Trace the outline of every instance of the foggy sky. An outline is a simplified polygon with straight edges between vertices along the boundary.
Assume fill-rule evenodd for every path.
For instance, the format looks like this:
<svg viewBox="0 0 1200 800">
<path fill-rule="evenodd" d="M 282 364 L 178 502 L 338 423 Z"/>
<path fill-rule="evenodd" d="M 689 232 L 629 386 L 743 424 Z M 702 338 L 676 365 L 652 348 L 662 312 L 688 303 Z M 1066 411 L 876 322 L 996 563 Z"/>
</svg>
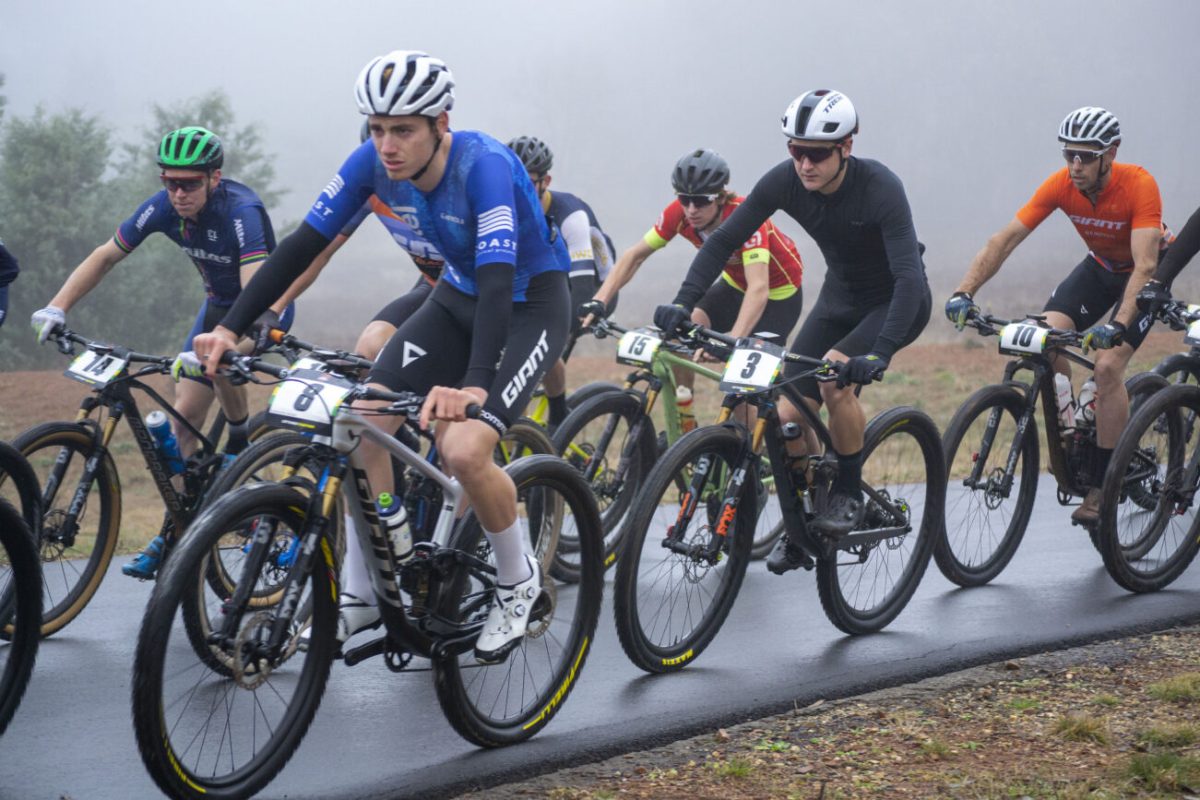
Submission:
<svg viewBox="0 0 1200 800">
<path fill-rule="evenodd" d="M 854 154 L 879 159 L 897 173 L 907 187 L 938 307 L 989 234 L 1003 226 L 1046 176 L 1063 165 L 1055 138 L 1060 119 L 1077 106 L 1102 104 L 1120 116 L 1124 138 L 1118 160 L 1144 165 L 1159 181 L 1167 221 L 1177 229 L 1200 203 L 1199 109 L 1192 98 L 1200 71 L 1200 4 L 1188 0 L 1061 2 L 770 2 L 734 0 L 659 3 L 604 0 L 600 2 L 284 3 L 214 0 L 193 6 L 134 0 L 87 2 L 25 1 L 0 3 L 0 63 L 10 115 L 29 115 L 39 103 L 52 113 L 74 105 L 101 116 L 122 140 L 146 125 L 153 100 L 167 104 L 220 87 L 230 95 L 238 121 L 259 123 L 287 194 L 272 214 L 277 221 L 297 221 L 356 143 L 360 123 L 351 83 L 366 60 L 394 48 L 423 49 L 447 61 L 458 83 L 452 127 L 484 130 L 502 140 L 521 134 L 542 137 L 555 151 L 554 186 L 588 200 L 621 252 L 641 237 L 671 197 L 670 170 L 677 157 L 696 147 L 713 147 L 730 160 L 734 188 L 746 193 L 761 174 L 787 156 L 778 118 L 791 99 L 809 88 L 836 88 L 851 96 L 861 118 Z M 327 330 L 333 304 L 339 317 L 366 320 L 385 296 L 408 288 L 416 270 L 374 223 L 367 222 L 302 303 L 301 331 Z M 1026 285 L 1054 285 L 1086 252 L 1064 216 L 1056 214 L 1025 242 L 981 297 Z M 642 323 L 656 302 L 669 300 L 695 251 L 681 240 L 647 261 L 619 318 Z M 797 241 L 805 264 L 806 313 L 825 270 L 815 246 L 787 217 L 775 219 Z M 1200 288 L 1200 266 L 1185 283 Z M 113 212 L 114 227 L 132 208 Z"/>
</svg>

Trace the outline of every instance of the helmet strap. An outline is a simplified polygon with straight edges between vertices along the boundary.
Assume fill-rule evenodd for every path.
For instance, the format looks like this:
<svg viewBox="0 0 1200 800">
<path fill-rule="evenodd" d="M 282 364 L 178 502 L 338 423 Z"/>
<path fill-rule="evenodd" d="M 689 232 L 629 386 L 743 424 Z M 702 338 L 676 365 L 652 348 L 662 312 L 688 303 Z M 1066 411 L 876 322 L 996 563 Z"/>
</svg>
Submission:
<svg viewBox="0 0 1200 800">
<path fill-rule="evenodd" d="M 435 127 L 435 134 L 436 136 L 434 149 L 430 157 L 422 167 L 408 179 L 411 182 L 415 182 L 423 176 L 432 164 L 439 151 L 442 138 L 442 134 L 436 132 Z"/>
</svg>

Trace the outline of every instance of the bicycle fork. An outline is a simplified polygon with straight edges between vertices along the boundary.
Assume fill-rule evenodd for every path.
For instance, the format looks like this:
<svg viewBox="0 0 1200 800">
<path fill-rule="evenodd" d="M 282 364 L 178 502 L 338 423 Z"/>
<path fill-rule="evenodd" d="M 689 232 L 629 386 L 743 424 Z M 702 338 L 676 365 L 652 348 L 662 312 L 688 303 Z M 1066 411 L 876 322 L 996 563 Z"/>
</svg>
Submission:
<svg viewBox="0 0 1200 800">
<path fill-rule="evenodd" d="M 85 460 L 83 470 L 65 517 L 55 532 L 56 543 L 66 549 L 73 548 L 79 529 L 79 519 L 84 510 L 91 485 L 97 473 L 99 466 L 107 451 L 108 444 L 120 420 L 120 410 L 112 410 L 102 429 L 98 429 L 93 438 L 94 443 L 92 455 Z M 51 507 L 70 462 L 71 448 L 63 447 L 59 451 L 43 491 L 42 500 L 43 511 Z M 81 421 L 85 416 L 85 412 L 81 411 Z"/>
</svg>

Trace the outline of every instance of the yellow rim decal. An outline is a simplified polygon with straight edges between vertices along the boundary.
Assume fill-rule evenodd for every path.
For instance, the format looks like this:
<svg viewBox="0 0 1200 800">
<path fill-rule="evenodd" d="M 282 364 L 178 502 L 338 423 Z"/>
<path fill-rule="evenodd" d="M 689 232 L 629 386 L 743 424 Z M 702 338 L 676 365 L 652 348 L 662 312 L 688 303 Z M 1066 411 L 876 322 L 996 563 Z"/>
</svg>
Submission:
<svg viewBox="0 0 1200 800">
<path fill-rule="evenodd" d="M 541 723 L 557 706 L 569 690 L 577 674 L 578 670 L 590 643 L 590 639 L 585 638 L 567 676 L 562 684 L 539 715 L 522 728 L 527 730 Z"/>
</svg>

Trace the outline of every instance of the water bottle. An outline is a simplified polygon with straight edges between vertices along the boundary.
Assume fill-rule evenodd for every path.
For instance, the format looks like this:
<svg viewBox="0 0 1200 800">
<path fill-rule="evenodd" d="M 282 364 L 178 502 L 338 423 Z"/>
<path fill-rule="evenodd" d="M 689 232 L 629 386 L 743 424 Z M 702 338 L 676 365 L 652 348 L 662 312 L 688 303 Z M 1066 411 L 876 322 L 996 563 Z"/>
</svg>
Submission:
<svg viewBox="0 0 1200 800">
<path fill-rule="evenodd" d="M 1075 427 L 1075 410 L 1071 383 L 1068 377 L 1060 373 L 1055 373 L 1054 377 L 1055 383 L 1057 407 L 1060 422 L 1061 432 L 1066 433 Z"/>
<path fill-rule="evenodd" d="M 411 531 L 407 524 L 407 516 L 403 503 L 389 493 L 385 492 L 379 495 L 376 501 L 379 517 L 385 533 L 391 543 L 397 565 L 407 562 L 413 556 L 413 540 Z"/>
<path fill-rule="evenodd" d="M 181 474 L 185 468 L 185 462 L 181 455 L 177 441 L 166 414 L 160 410 L 155 410 L 146 415 L 144 422 L 157 444 L 159 453 L 165 461 L 171 475 Z"/>
<path fill-rule="evenodd" d="M 1094 380 L 1090 378 L 1082 385 L 1078 398 L 1075 419 L 1077 425 L 1090 425 L 1094 423 L 1095 415 L 1095 404 L 1096 384 Z"/>
<path fill-rule="evenodd" d="M 692 390 L 685 386 L 678 386 L 676 389 L 676 405 L 679 415 L 681 433 L 687 433 L 693 430 L 697 427 L 697 422 L 694 414 L 693 405 L 694 400 Z"/>
</svg>

